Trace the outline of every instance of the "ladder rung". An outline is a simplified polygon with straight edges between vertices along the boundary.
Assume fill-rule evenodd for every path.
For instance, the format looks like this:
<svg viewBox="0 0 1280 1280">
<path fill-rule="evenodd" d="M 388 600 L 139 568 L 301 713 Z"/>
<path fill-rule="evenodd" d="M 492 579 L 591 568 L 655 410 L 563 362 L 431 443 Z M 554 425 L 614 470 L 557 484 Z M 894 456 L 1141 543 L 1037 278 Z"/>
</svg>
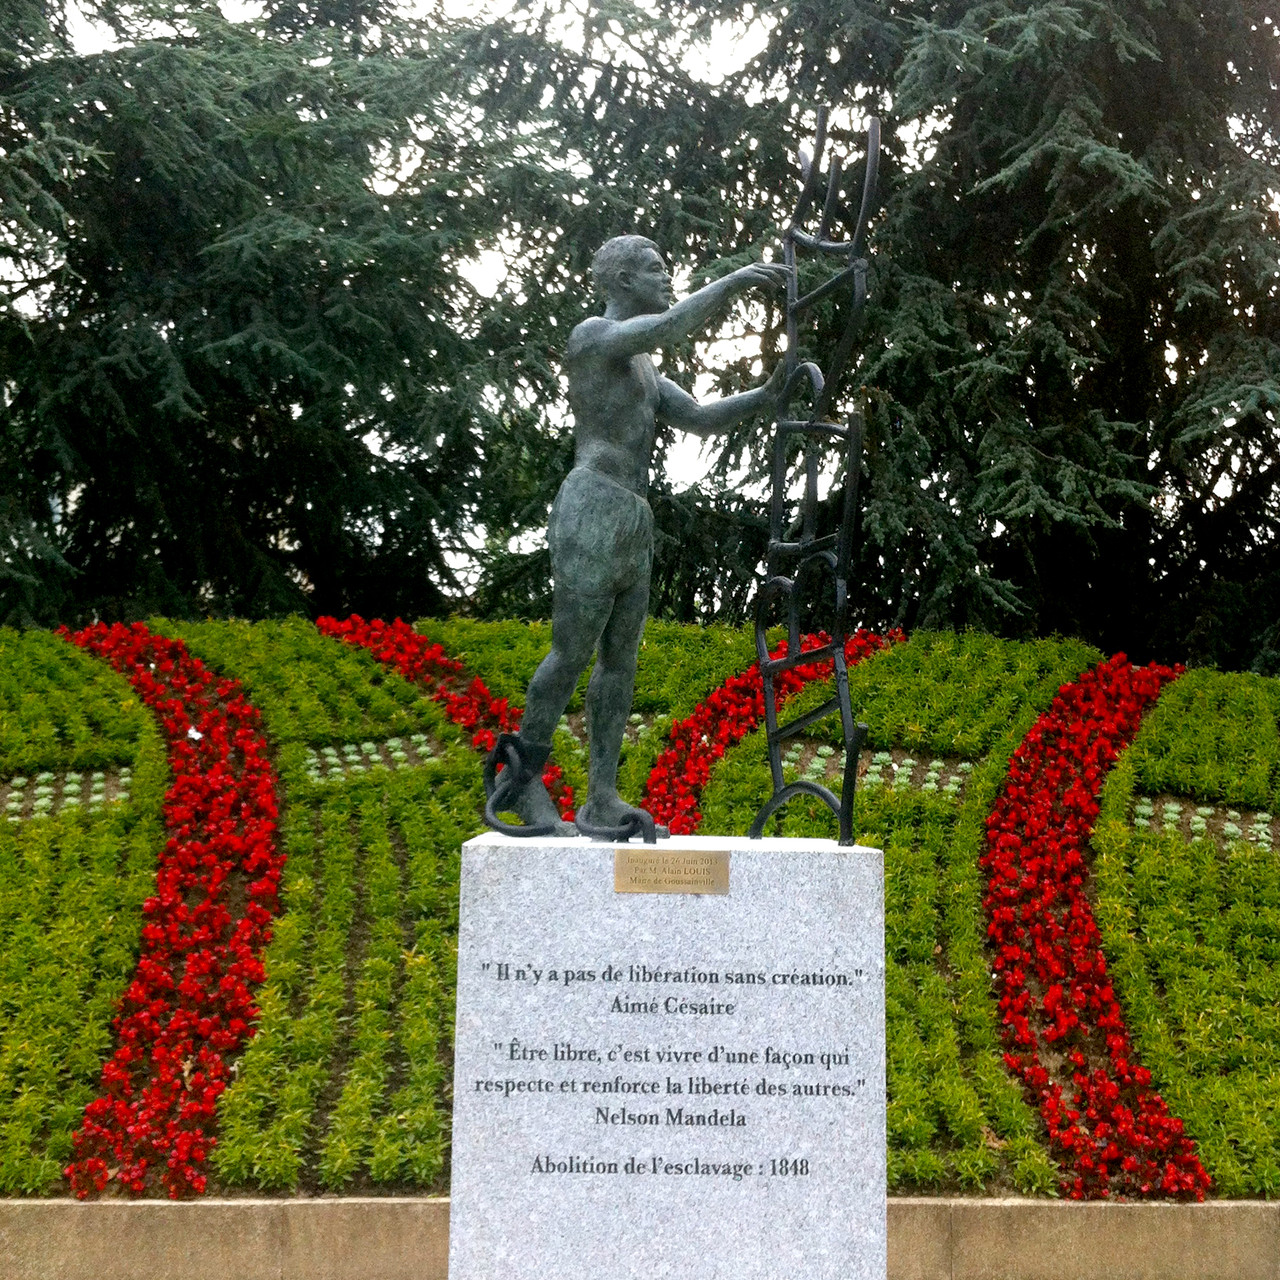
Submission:
<svg viewBox="0 0 1280 1280">
<path fill-rule="evenodd" d="M 778 434 L 807 434 L 826 435 L 838 439 L 847 440 L 850 428 L 846 425 L 832 422 L 808 420 L 784 420 L 777 423 Z"/>
<path fill-rule="evenodd" d="M 795 736 L 839 709 L 839 696 L 834 696 L 819 707 L 779 727 L 776 732 L 776 739 L 780 741 Z"/>
<path fill-rule="evenodd" d="M 835 645 L 833 643 L 824 646 L 791 654 L 760 664 L 762 672 L 770 674 L 791 669 L 797 666 L 834 657 Z"/>
<path fill-rule="evenodd" d="M 837 545 L 839 533 L 826 535 L 817 538 L 795 542 L 771 541 L 768 546 L 767 555 L 784 554 L 788 555 L 803 552 L 817 553 Z"/>
</svg>

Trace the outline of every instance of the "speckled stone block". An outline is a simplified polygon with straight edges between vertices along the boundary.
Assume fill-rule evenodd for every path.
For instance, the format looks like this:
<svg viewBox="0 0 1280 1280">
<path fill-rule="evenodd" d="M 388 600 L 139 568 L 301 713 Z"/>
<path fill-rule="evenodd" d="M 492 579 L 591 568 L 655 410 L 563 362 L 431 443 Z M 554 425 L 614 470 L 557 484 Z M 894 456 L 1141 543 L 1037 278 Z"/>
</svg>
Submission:
<svg viewBox="0 0 1280 1280">
<path fill-rule="evenodd" d="M 574 839 L 516 840 L 491 833 L 463 846 L 456 1038 L 450 1280 L 489 1280 L 513 1274 L 547 1280 L 885 1280 L 886 1196 L 883 879 L 882 852 L 817 841 L 677 837 L 658 846 L 664 851 L 730 852 L 728 893 L 624 893 L 615 891 L 615 847 Z"/>
</svg>

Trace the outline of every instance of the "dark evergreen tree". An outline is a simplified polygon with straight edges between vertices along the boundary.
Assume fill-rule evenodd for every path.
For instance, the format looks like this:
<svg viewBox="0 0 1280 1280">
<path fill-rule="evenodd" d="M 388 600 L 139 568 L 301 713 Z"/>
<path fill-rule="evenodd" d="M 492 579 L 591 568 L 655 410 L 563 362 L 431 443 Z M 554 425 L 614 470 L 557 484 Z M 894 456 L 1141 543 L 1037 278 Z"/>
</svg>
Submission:
<svg viewBox="0 0 1280 1280">
<path fill-rule="evenodd" d="M 116 25 L 120 47 L 89 57 L 74 53 L 52 5 L 6 12 L 0 80 L 7 297 L 0 313 L 0 431 L 3 442 L 3 620 L 22 623 L 172 612 L 439 611 L 458 595 L 449 560 L 490 503 L 481 465 L 500 478 L 509 453 L 532 456 L 536 417 L 521 405 L 548 398 L 548 374 L 488 346 L 481 331 L 496 324 L 460 269 L 501 232 L 529 181 L 521 133 L 496 113 L 480 127 L 443 34 L 372 4 L 339 0 L 319 6 L 273 3 L 259 25 L 227 23 L 213 3 L 99 10 Z M 163 17 L 178 33 L 155 35 Z"/>
<path fill-rule="evenodd" d="M 937 505 L 947 500 L 971 518 L 963 542 L 974 549 L 974 575 L 1009 582 L 1016 611 L 1006 620 L 980 605 L 980 621 L 1086 635 L 1106 646 L 1232 663 L 1262 660 L 1276 638 L 1280 371 L 1280 151 L 1274 136 L 1279 40 L 1261 4 L 1169 5 L 1131 2 L 961 5 L 923 27 L 904 52 L 896 78 L 895 110 L 911 118 L 945 117 L 933 158 L 897 183 L 885 221 L 892 278 L 884 296 L 891 346 L 872 360 L 868 376 L 892 388 L 907 430 L 922 440 Z M 952 617 L 969 591 L 937 560 L 925 571 L 921 616 Z M 1253 616 L 1223 608 L 1242 589 L 1260 606 Z M 902 360 L 919 362 L 900 390 Z"/>
<path fill-rule="evenodd" d="M 569 458 L 557 359 L 568 328 L 586 313 L 589 255 L 609 234 L 644 231 L 680 266 L 733 265 L 769 249 L 795 198 L 794 150 L 808 140 L 817 101 L 883 117 L 882 203 L 872 228 L 873 306 L 840 412 L 865 383 L 872 400 L 858 597 L 868 623 L 1076 632 L 1110 648 L 1275 670 L 1280 660 L 1280 250 L 1277 25 L 1260 0 L 1194 6 L 1151 0 L 809 1 L 754 9 L 724 0 L 658 0 L 645 12 L 619 0 L 588 7 L 525 4 L 498 25 L 411 24 L 371 4 L 275 4 L 257 32 L 190 6 L 177 38 L 138 40 L 94 60 L 71 56 L 45 6 L 30 4 L 0 81 L 6 232 L 31 303 L 4 312 L 5 545 L 16 548 L 3 589 L 9 617 L 164 608 L 420 610 L 464 603 L 486 611 L 546 614 L 546 556 L 530 546 Z M 728 438 L 709 484 L 678 496 L 658 472 L 655 606 L 678 617 L 746 616 L 763 540 L 764 423 Z M 768 44 L 746 68 L 713 86 L 687 70 L 686 54 L 716 21 L 765 20 Z M 477 299 L 463 265 L 482 248 L 500 251 L 508 269 L 495 297 Z M 447 553 L 470 545 L 483 572 L 468 602 L 450 576 Z M 688 385 L 704 368 L 696 349 L 665 352 L 666 368 Z M 820 359 L 842 323 L 836 304 L 807 339 Z M 753 373 L 746 357 L 715 369 L 724 391 Z M 778 350 L 777 316 L 755 313 L 767 359 Z M 836 144 L 858 150 L 857 120 L 837 113 Z M 372 184 L 401 163 L 406 181 Z"/>
<path fill-rule="evenodd" d="M 647 229 L 679 260 L 765 248 L 795 191 L 789 155 L 806 139 L 813 102 L 853 104 L 886 120 L 881 209 L 873 231 L 874 302 L 860 363 L 845 400 L 864 382 L 874 398 L 863 550 L 857 573 L 867 620 L 911 626 L 975 625 L 1020 633 L 1065 631 L 1133 652 L 1276 669 L 1280 651 L 1280 144 L 1276 136 L 1280 47 L 1275 19 L 1251 0 L 1196 7 L 1140 0 L 895 4 L 842 0 L 768 7 L 769 47 L 716 90 L 690 81 L 678 68 L 681 42 L 713 21 L 740 18 L 744 6 L 699 0 L 663 6 L 665 27 L 612 5 L 579 57 L 522 61 L 554 94 L 557 127 L 587 159 L 593 179 L 626 196 L 610 230 Z M 700 544 L 720 545 L 710 576 L 717 585 L 749 575 L 759 550 L 759 503 L 725 511 L 725 494 L 685 495 L 678 521 L 659 485 L 658 520 L 680 536 L 659 551 L 657 602 L 682 616 L 742 613 L 747 593 L 712 588 Z M 727 442 L 718 473 L 723 479 L 748 453 L 755 476 L 764 470 L 760 429 Z M 840 316 L 822 316 L 816 351 L 829 350 Z M 686 374 L 698 368 L 690 353 L 675 353 Z M 502 51 L 510 66 L 520 58 L 516 40 Z M 712 533 L 727 517 L 735 536 Z"/>
</svg>

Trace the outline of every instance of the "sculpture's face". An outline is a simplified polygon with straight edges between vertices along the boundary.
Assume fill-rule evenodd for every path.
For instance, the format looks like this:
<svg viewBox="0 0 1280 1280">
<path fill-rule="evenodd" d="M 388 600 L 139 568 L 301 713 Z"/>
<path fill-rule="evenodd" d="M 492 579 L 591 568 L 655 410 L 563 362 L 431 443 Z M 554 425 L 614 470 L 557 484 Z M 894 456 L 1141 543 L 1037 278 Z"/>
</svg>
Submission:
<svg viewBox="0 0 1280 1280">
<path fill-rule="evenodd" d="M 660 253 L 656 249 L 644 248 L 619 276 L 621 291 L 625 293 L 635 314 L 656 314 L 664 312 L 670 307 L 672 299 L 671 276 Z"/>
</svg>

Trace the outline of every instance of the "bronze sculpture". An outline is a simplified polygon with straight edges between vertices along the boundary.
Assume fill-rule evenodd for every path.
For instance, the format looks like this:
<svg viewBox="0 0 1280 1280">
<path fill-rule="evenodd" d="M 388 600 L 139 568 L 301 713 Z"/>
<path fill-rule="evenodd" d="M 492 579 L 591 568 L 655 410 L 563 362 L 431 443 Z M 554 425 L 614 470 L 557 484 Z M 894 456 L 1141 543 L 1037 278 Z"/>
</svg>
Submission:
<svg viewBox="0 0 1280 1280">
<path fill-rule="evenodd" d="M 706 435 L 772 406 L 785 369 L 780 365 L 768 381 L 749 391 L 703 405 L 656 370 L 649 353 L 701 330 L 739 294 L 755 287 L 782 286 L 787 278 L 782 265 L 758 263 L 738 269 L 672 305 L 671 276 L 655 243 L 631 234 L 610 239 L 595 255 L 592 274 L 607 303 L 604 314 L 581 322 L 571 333 L 566 353 L 570 403 L 575 421 L 575 464 L 555 499 L 547 531 L 554 579 L 552 648 L 530 682 L 520 732 L 500 737 L 486 765 L 487 821 L 499 830 L 525 836 L 573 833 L 574 827 L 560 819 L 541 779 L 556 725 L 594 651 L 596 660 L 587 695 L 590 748 L 588 795 L 576 818 L 578 831 L 601 839 L 655 838 L 653 818 L 619 798 L 616 783 L 619 755 L 632 696 L 638 650 L 648 605 L 653 521 L 646 497 L 657 421 Z M 497 816 L 513 810 L 525 825 L 506 824 Z"/>
</svg>

